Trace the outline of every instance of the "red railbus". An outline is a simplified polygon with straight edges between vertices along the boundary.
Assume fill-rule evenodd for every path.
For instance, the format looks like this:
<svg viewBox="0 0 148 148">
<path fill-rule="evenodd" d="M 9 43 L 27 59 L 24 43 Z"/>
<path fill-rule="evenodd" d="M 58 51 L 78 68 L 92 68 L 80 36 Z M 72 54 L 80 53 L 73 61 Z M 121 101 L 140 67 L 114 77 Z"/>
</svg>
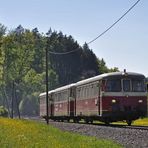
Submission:
<svg viewBox="0 0 148 148">
<path fill-rule="evenodd" d="M 50 119 L 61 121 L 73 119 L 75 123 L 83 119 L 87 123 L 92 122 L 96 120 L 104 122 L 108 124 L 112 122 L 125 120 L 129 126 L 132 122 L 132 121 L 142 117 L 145 117 L 147 113 L 147 102 L 146 89 L 145 76 L 142 74 L 123 71 L 125 72 L 118 72 L 108 73 L 100 75 L 72 84 L 50 91 L 49 92 L 49 96 L 50 102 L 49 106 L 50 110 Z M 46 117 L 45 106 L 45 98 L 46 94 L 44 93 L 40 95 L 40 115 Z"/>
</svg>

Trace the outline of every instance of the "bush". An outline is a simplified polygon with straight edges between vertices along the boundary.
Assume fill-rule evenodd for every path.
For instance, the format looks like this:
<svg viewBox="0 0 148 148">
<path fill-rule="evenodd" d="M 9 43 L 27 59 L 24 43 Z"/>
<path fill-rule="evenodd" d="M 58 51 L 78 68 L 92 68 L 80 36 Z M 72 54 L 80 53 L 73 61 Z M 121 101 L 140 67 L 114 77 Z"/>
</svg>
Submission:
<svg viewBox="0 0 148 148">
<path fill-rule="evenodd" d="M 7 117 L 8 117 L 8 111 L 4 106 L 0 106 L 0 116 Z"/>
</svg>

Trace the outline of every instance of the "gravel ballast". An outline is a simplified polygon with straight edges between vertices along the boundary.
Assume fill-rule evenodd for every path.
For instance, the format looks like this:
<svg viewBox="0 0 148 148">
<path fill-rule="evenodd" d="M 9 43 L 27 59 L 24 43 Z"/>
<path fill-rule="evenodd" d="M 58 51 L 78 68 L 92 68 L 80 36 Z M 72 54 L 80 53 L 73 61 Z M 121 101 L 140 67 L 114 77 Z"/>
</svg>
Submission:
<svg viewBox="0 0 148 148">
<path fill-rule="evenodd" d="M 122 145 L 127 148 L 148 148 L 148 130 L 133 129 L 125 128 L 112 127 L 108 126 L 103 126 L 88 124 L 80 124 L 72 123 L 58 122 L 54 122 L 50 121 L 49 124 L 53 125 L 53 126 L 65 131 L 68 131 L 78 133 L 84 135 L 97 137 L 95 138 L 102 138 L 112 140 Z"/>
</svg>

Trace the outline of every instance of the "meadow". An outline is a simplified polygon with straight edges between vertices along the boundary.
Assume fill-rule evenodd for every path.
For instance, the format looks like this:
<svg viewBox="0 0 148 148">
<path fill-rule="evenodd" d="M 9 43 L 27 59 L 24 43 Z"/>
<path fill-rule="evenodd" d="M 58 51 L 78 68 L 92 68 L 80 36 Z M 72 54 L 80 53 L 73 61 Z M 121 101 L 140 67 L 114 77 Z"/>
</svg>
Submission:
<svg viewBox="0 0 148 148">
<path fill-rule="evenodd" d="M 131 125 L 131 126 L 135 126 L 133 125 L 138 126 L 148 126 L 148 118 L 139 118 L 141 119 L 134 120 Z M 117 125 L 127 125 L 126 121 L 117 121 L 119 122 L 114 122 L 110 124 Z M 98 123 L 103 123 L 101 122 L 95 122 Z"/>
<path fill-rule="evenodd" d="M 118 144 L 108 140 L 102 139 L 97 139 L 93 137 L 83 136 L 81 135 L 68 132 L 64 132 L 60 130 L 49 125 L 43 124 L 45 123 L 40 123 L 32 121 L 24 120 L 12 119 L 4 118 L 0 118 L 0 147 L 3 148 L 88 148 L 111 148 L 109 147 L 115 148 L 119 148 L 123 147 Z"/>
<path fill-rule="evenodd" d="M 144 126 L 148 126 L 148 118 L 145 118 L 141 119 L 135 120 L 133 124 L 132 125 Z"/>
</svg>

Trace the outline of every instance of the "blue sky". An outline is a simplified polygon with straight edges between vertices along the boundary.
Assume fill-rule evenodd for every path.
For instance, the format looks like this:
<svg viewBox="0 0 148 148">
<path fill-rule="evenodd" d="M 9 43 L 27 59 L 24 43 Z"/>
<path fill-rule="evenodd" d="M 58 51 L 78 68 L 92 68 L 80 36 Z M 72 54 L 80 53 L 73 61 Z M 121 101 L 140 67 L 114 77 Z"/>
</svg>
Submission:
<svg viewBox="0 0 148 148">
<path fill-rule="evenodd" d="M 40 32 L 46 33 L 50 27 L 54 30 L 61 31 L 65 34 L 73 36 L 75 40 L 77 40 L 82 46 L 85 42 L 89 42 L 101 33 L 108 27 L 112 24 L 128 9 L 138 0 L 0 0 L 0 23 L 4 24 L 10 30 L 16 28 L 20 23 L 24 28 L 31 29 L 37 27 Z M 89 45 L 89 46 L 99 58 L 104 58 L 108 67 L 117 67 L 121 70 L 126 69 L 129 71 L 139 72 L 144 74 L 148 76 L 148 16 L 148 0 L 141 0 L 131 12 L 127 15 L 113 28 L 103 36 L 94 42 Z"/>
</svg>

